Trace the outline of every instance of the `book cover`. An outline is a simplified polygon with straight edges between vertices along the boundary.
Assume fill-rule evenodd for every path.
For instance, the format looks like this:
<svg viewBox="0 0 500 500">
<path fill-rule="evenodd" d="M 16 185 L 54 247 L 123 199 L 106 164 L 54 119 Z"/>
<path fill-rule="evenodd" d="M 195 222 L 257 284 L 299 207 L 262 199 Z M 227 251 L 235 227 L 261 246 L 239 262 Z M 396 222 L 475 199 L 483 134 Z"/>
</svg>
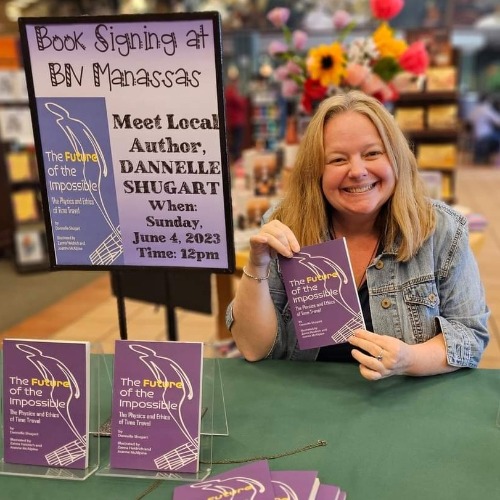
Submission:
<svg viewBox="0 0 500 500">
<path fill-rule="evenodd" d="M 431 67 L 426 70 L 427 84 L 426 90 L 429 92 L 435 92 L 454 91 L 457 87 L 457 70 L 454 66 L 447 67 Z"/>
<path fill-rule="evenodd" d="M 12 198 L 13 211 L 15 220 L 18 223 L 38 220 L 40 217 L 35 191 L 32 189 L 23 189 L 13 193 Z"/>
<path fill-rule="evenodd" d="M 10 183 L 29 181 L 33 180 L 34 175 L 31 168 L 30 157 L 27 151 L 17 151 L 15 152 L 10 152 L 7 156 L 7 169 Z"/>
<path fill-rule="evenodd" d="M 275 500 L 315 500 L 320 483 L 317 475 L 317 471 L 299 470 L 291 471 L 271 471 L 271 477 L 274 489 Z"/>
<path fill-rule="evenodd" d="M 271 478 L 271 474 L 267 460 L 261 460 L 242 466 L 214 476 L 200 482 L 179 486 L 174 489 L 173 500 L 211 500 L 222 499 L 245 500 L 275 500 L 274 488 Z"/>
<path fill-rule="evenodd" d="M 5 339 L 3 343 L 3 382 L 4 442 L 4 462 L 9 463 L 80 469 L 85 469 L 88 465 L 89 399 L 90 380 L 89 376 L 90 342 L 50 341 L 42 341 L 27 339 Z"/>
<path fill-rule="evenodd" d="M 424 130 L 424 109 L 421 107 L 408 107 L 406 108 L 400 108 L 396 109 L 394 116 L 396 121 L 400 127 L 403 131 L 412 130 Z"/>
<path fill-rule="evenodd" d="M 429 128 L 434 129 L 444 129 L 457 130 L 458 118 L 458 106 L 454 103 L 449 105 L 429 105 L 427 111 L 427 123 Z"/>
<path fill-rule="evenodd" d="M 456 168 L 458 153 L 457 145 L 453 143 L 447 143 L 445 144 L 419 144 L 417 150 L 417 160 L 419 168 L 429 168 L 436 169 L 434 168 L 451 169 Z"/>
<path fill-rule="evenodd" d="M 291 258 L 280 257 L 279 260 L 300 349 L 307 349 L 345 342 L 351 336 L 354 329 L 365 328 L 364 322 L 348 252 L 345 238 L 339 238 L 316 245 L 304 247 Z"/>
<path fill-rule="evenodd" d="M 184 472 L 193 473 L 198 471 L 199 465 L 203 353 L 203 342 L 140 341 L 117 340 L 115 344 L 114 375 L 113 385 L 110 466 L 114 468 Z"/>
<path fill-rule="evenodd" d="M 339 487 L 335 485 L 325 484 L 320 484 L 315 500 L 341 500 L 341 495 L 345 493 Z M 342 498 L 346 498 L 345 496 Z"/>
</svg>

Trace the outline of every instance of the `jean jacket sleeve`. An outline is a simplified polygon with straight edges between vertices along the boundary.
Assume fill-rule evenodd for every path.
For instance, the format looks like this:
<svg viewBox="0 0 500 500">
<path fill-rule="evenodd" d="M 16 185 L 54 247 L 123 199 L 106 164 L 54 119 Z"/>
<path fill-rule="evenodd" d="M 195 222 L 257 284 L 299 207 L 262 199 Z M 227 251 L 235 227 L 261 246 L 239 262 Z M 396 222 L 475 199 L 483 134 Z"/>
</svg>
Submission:
<svg viewBox="0 0 500 500">
<path fill-rule="evenodd" d="M 440 253 L 437 278 L 440 307 L 439 316 L 435 319 L 438 324 L 437 330 L 443 333 L 445 339 L 448 364 L 452 366 L 473 368 L 477 366 L 489 339 L 487 325 L 489 310 L 486 304 L 484 290 L 476 260 L 470 246 L 468 230 L 466 220 L 461 216 L 456 216 L 457 224 L 451 234 L 444 231 L 441 237 L 444 247 Z"/>
</svg>

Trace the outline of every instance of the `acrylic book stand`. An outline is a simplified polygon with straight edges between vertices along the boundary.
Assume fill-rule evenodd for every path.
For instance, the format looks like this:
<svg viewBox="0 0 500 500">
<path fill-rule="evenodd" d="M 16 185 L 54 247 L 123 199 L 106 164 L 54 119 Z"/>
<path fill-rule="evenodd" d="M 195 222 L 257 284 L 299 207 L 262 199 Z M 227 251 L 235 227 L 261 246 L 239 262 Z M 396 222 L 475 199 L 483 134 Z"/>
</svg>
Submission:
<svg viewBox="0 0 500 500">
<path fill-rule="evenodd" d="M 93 437 L 99 427 L 100 417 L 100 410 L 99 406 L 100 402 L 99 392 L 100 388 L 100 374 L 103 356 L 102 353 L 101 345 L 96 343 L 91 344 L 90 367 L 90 396 L 89 421 L 88 450 L 88 466 L 84 469 L 74 469 L 62 467 L 46 466 L 6 463 L 4 459 L 4 417 L 3 413 L 4 409 L 3 398 L 3 369 L 0 373 L 0 382 L 2 403 L 1 407 L 0 424 L 1 428 L 0 437 L 0 474 L 7 475 L 26 476 L 44 478 L 67 480 L 84 480 L 94 473 L 98 469 L 100 452 L 100 440 Z M 2 352 L 2 367 L 3 365 L 3 350 Z"/>
<path fill-rule="evenodd" d="M 203 365 L 202 414 L 201 426 L 199 471 L 195 473 L 182 473 L 146 470 L 112 468 L 109 463 L 110 443 L 110 436 L 112 431 L 109 427 L 111 412 L 113 369 L 113 356 L 103 356 L 100 393 L 101 401 L 101 416 L 99 437 L 101 453 L 101 466 L 96 473 L 97 476 L 106 476 L 161 480 L 188 481 L 194 482 L 203 480 L 210 475 L 212 467 L 212 447 L 214 435 L 228 435 L 228 427 L 219 362 L 217 358 L 204 358 Z"/>
</svg>

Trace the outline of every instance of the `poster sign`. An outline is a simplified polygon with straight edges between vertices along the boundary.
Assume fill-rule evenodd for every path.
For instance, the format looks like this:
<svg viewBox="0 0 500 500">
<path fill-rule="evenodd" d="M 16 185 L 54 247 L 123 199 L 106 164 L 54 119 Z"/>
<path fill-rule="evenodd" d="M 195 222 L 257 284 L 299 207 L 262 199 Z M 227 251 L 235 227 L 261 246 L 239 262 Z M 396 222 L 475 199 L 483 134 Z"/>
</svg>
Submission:
<svg viewBox="0 0 500 500">
<path fill-rule="evenodd" d="M 21 18 L 19 22 L 34 130 L 52 267 L 113 269 L 123 267 L 154 267 L 197 268 L 230 273 L 234 268 L 234 253 L 230 185 L 226 148 L 219 13 L 206 13 L 64 18 Z"/>
</svg>

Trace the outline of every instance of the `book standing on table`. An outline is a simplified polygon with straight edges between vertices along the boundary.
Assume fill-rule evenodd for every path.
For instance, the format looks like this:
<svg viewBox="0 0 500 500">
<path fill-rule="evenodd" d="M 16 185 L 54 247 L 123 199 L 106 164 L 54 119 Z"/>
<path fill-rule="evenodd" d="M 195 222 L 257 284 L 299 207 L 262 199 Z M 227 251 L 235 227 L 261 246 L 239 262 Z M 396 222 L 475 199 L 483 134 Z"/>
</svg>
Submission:
<svg viewBox="0 0 500 500">
<path fill-rule="evenodd" d="M 203 351 L 203 343 L 196 342 L 140 341 L 118 340 L 115 345 L 110 466 L 114 468 L 196 473 L 199 468 Z"/>
<path fill-rule="evenodd" d="M 3 381 L 4 459 L 5 463 L 84 469 L 88 467 L 89 397 L 89 382 L 90 342 L 41 341 L 28 339 L 5 339 L 3 343 Z"/>
</svg>

